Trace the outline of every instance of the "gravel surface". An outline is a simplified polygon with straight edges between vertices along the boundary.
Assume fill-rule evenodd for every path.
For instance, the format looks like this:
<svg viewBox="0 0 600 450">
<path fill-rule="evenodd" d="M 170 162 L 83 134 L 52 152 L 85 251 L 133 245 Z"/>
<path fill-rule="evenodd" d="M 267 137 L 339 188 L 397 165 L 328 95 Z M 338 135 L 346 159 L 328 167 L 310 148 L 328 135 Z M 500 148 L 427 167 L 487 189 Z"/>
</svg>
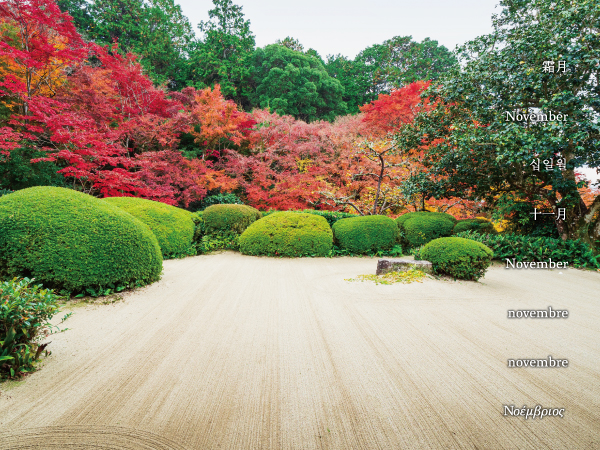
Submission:
<svg viewBox="0 0 600 450">
<path fill-rule="evenodd" d="M 298 259 L 255 258 L 229 252 L 166 262 L 162 281 L 127 295 L 115 304 L 75 307 L 66 333 L 53 336 L 43 368 L 19 383 L 0 383 L 0 449 L 147 449 L 151 450 L 240 449 L 348 449 L 591 450 L 600 448 L 600 273 L 571 270 L 508 270 L 496 264 L 479 283 L 429 279 L 422 283 L 381 285 L 344 279 L 375 272 L 377 258 Z M 538 406 L 565 409 L 563 417 L 526 418 L 503 415 L 503 405 Z M 569 359 L 568 368 L 507 368 L 507 359 L 547 357 Z M 568 309 L 568 319 L 507 319 L 508 309 L 548 309 Z"/>
</svg>

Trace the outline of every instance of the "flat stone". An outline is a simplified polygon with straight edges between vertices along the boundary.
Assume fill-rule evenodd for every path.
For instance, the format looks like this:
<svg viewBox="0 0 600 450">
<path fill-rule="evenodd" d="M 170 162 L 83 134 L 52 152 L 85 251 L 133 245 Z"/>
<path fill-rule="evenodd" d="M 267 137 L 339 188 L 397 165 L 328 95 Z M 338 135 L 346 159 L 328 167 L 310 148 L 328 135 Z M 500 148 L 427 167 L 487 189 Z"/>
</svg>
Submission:
<svg viewBox="0 0 600 450">
<path fill-rule="evenodd" d="M 378 275 L 387 273 L 393 271 L 406 271 L 414 267 L 415 268 L 424 272 L 428 273 L 432 273 L 433 271 L 431 262 L 422 260 L 398 259 L 379 259 L 378 261 L 376 274 Z"/>
</svg>

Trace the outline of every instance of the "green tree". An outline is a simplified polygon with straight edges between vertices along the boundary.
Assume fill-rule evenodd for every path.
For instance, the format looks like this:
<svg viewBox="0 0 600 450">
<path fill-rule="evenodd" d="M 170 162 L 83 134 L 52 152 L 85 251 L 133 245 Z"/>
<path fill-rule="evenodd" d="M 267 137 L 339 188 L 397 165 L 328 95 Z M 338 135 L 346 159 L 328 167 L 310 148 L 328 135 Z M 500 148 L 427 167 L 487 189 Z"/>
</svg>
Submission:
<svg viewBox="0 0 600 450">
<path fill-rule="evenodd" d="M 347 113 L 346 105 L 342 98 L 344 90 L 339 81 L 329 76 L 320 58 L 293 50 L 283 45 L 273 44 L 256 50 L 252 57 L 251 63 L 253 67 L 251 88 L 248 94 L 251 105 L 267 108 L 280 114 L 288 114 L 307 122 L 320 119 L 333 120 L 338 116 Z"/>
<path fill-rule="evenodd" d="M 57 4 L 62 12 L 68 12 L 73 18 L 73 22 L 78 30 L 84 37 L 88 36 L 89 31 L 95 27 L 95 22 L 90 13 L 90 3 L 86 0 L 57 0 Z"/>
<path fill-rule="evenodd" d="M 353 60 L 342 55 L 329 55 L 325 66 L 328 73 L 331 77 L 339 81 L 344 88 L 343 100 L 346 102 L 349 113 L 355 114 L 359 112 L 359 107 L 376 99 L 378 95 L 372 87 L 371 79 L 372 75 L 369 71 L 367 65 L 361 60 Z"/>
<path fill-rule="evenodd" d="M 288 36 L 285 39 L 276 41 L 276 44 L 281 45 L 295 51 L 304 52 L 304 48 L 302 44 L 298 41 L 300 40 Z"/>
<path fill-rule="evenodd" d="M 255 43 L 254 36 L 250 30 L 250 22 L 244 18 L 242 7 L 233 4 L 231 0 L 213 0 L 214 8 L 209 11 L 209 20 L 201 22 L 198 27 L 204 36 L 195 46 L 190 55 L 190 70 L 189 75 L 190 83 L 199 88 L 220 84 L 223 95 L 240 103 L 244 101 L 242 89 L 250 74 L 250 68 L 246 62 L 254 50 Z"/>
<path fill-rule="evenodd" d="M 397 36 L 382 43 L 371 46 L 360 52 L 354 60 L 348 58 L 341 55 L 330 55 L 327 59 L 326 69 L 331 76 L 339 80 L 345 90 L 344 99 L 351 113 L 359 112 L 359 107 L 377 98 L 380 93 L 389 94 L 391 90 L 400 88 L 415 81 L 424 80 L 435 80 L 452 66 L 456 65 L 456 58 L 446 47 L 438 45 L 437 41 L 427 38 L 420 43 L 413 41 L 411 36 Z"/>
<path fill-rule="evenodd" d="M 95 22 L 87 35 L 99 44 L 111 44 L 116 41 L 121 51 L 134 53 L 141 56 L 141 63 L 155 82 L 161 83 L 168 82 L 171 89 L 181 88 L 185 85 L 187 76 L 187 57 L 195 38 L 190 22 L 183 14 L 179 5 L 175 4 L 174 0 L 94 0 L 89 10 Z"/>
<path fill-rule="evenodd" d="M 394 88 L 398 88 L 419 80 L 427 81 L 436 79 L 450 68 L 456 65 L 456 58 L 447 48 L 428 38 L 419 43 L 412 40 L 412 36 L 398 36 L 385 41 L 381 44 L 377 44 L 364 50 L 355 58 L 366 65 L 371 78 L 371 89 L 376 93 L 388 92 Z"/>
<path fill-rule="evenodd" d="M 576 168 L 585 165 L 595 168 L 600 167 L 600 90 L 599 86 L 600 48 L 600 10 L 596 1 L 501 0 L 502 13 L 493 17 L 494 33 L 473 40 L 460 49 L 461 67 L 455 67 L 425 93 L 436 106 L 432 111 L 418 115 L 412 127 L 407 127 L 399 137 L 410 149 L 424 144 L 427 148 L 427 164 L 431 165 L 433 173 L 442 177 L 446 195 L 474 199 L 485 199 L 492 205 L 502 203 L 510 196 L 531 202 L 543 201 L 553 213 L 557 230 L 563 239 L 582 238 L 598 250 L 600 235 L 600 195 L 587 206 L 578 191 L 581 185 L 576 178 Z M 534 160 L 566 159 L 566 170 L 545 171 L 543 163 L 540 171 L 534 171 L 530 164 Z M 548 120 L 513 120 L 509 114 L 517 110 L 523 114 L 539 113 L 546 114 Z M 564 61 L 566 69 L 552 73 L 543 69 L 545 61 L 554 61 L 557 70 Z M 551 120 L 549 113 L 562 114 L 565 120 Z M 565 208 L 565 220 L 559 217 L 560 209 Z"/>
</svg>

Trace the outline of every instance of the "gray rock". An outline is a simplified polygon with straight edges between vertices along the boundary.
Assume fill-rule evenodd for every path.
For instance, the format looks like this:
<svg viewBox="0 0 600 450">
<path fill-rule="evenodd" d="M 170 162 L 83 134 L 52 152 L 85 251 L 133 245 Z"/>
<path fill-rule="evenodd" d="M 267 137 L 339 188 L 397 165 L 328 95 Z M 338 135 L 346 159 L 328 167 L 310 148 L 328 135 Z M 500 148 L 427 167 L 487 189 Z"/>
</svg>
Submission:
<svg viewBox="0 0 600 450">
<path fill-rule="evenodd" d="M 398 259 L 379 259 L 378 261 L 376 274 L 378 275 L 387 273 L 393 271 L 406 271 L 413 267 L 419 270 L 423 271 L 427 273 L 432 273 L 433 271 L 431 262 L 422 260 Z"/>
</svg>

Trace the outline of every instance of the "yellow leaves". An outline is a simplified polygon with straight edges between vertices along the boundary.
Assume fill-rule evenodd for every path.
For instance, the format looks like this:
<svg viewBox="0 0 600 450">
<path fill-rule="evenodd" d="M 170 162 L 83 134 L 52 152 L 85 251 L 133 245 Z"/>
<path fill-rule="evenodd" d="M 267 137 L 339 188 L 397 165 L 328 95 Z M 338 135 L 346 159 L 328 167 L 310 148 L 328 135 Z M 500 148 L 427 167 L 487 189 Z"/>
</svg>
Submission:
<svg viewBox="0 0 600 450">
<path fill-rule="evenodd" d="M 355 278 L 345 279 L 345 281 L 355 282 L 358 281 L 362 282 L 367 281 L 371 281 L 378 285 L 380 284 L 387 285 L 398 283 L 408 284 L 414 282 L 422 282 L 422 279 L 426 276 L 424 272 L 414 268 L 412 268 L 406 271 L 398 272 L 393 271 L 382 275 L 369 274 L 365 275 L 360 275 Z"/>
<path fill-rule="evenodd" d="M 52 96 L 61 85 L 65 83 L 66 79 L 66 75 L 64 69 L 65 62 L 57 58 L 52 58 L 45 64 L 40 67 L 25 66 L 19 63 L 18 58 L 4 56 L 0 58 L 0 79 L 8 74 L 12 74 L 24 82 L 29 77 L 30 95 L 35 95 Z M 14 47 L 22 49 L 23 45 L 17 27 L 13 24 L 6 21 L 0 21 L 0 36 L 3 40 L 6 38 L 10 38 Z M 50 42 L 53 47 L 58 50 L 66 49 L 68 43 L 66 38 L 57 35 L 52 37 Z M 40 32 L 33 26 L 27 29 L 32 36 Z"/>
<path fill-rule="evenodd" d="M 313 161 L 310 159 L 296 159 L 296 163 L 299 173 L 307 173 L 310 166 Z"/>
<path fill-rule="evenodd" d="M 507 220 L 502 220 L 496 223 L 492 223 L 494 227 L 495 230 L 500 233 L 507 229 L 507 228 L 510 224 L 511 223 Z"/>
</svg>

